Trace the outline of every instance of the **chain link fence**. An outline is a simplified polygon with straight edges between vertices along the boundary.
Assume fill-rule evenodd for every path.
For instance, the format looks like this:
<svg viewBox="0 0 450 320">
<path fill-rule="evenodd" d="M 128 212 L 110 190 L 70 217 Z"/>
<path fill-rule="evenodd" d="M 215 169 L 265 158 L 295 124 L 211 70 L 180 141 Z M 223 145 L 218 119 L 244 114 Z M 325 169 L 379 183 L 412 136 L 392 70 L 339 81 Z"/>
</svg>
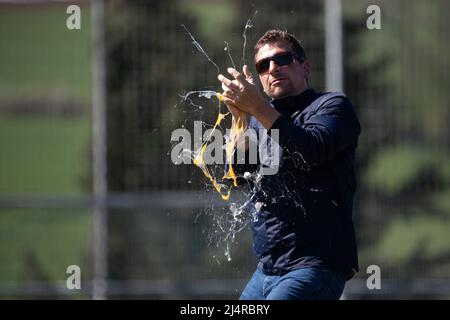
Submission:
<svg viewBox="0 0 450 320">
<path fill-rule="evenodd" d="M 312 66 L 311 86 L 320 91 L 326 90 L 327 69 L 326 1 L 252 1 L 110 1 L 100 2 L 103 23 L 92 17 L 94 1 L 0 1 L 0 217 L 1 239 L 0 298 L 123 298 L 188 299 L 237 298 L 256 264 L 251 251 L 251 234 L 246 228 L 235 235 L 221 227 L 228 226 L 229 203 L 222 201 L 198 168 L 192 165 L 174 165 L 171 159 L 171 132 L 180 127 L 193 132 L 193 121 L 204 121 L 204 129 L 213 126 L 218 110 L 215 101 L 193 96 L 193 105 L 181 100 L 181 95 L 197 90 L 219 90 L 218 69 L 223 74 L 232 61 L 239 67 L 244 63 L 252 64 L 254 43 L 268 28 L 277 27 L 293 33 L 302 41 Z M 450 295 L 450 221 L 449 112 L 448 69 L 450 48 L 445 13 L 450 6 L 446 1 L 369 1 L 341 0 L 342 87 L 355 106 L 363 128 L 357 151 L 358 186 L 354 214 L 358 240 L 361 271 L 346 285 L 345 299 L 392 299 L 405 298 L 448 299 Z M 81 290 L 68 290 L 66 284 L 70 264 L 81 268 Z M 369 289 L 367 267 L 377 265 L 381 271 L 381 289 Z M 81 29 L 68 30 L 67 20 L 73 13 L 66 10 L 73 3 L 80 8 Z M 367 22 L 375 11 L 366 11 L 373 4 L 380 9 L 380 29 L 368 29 Z M 186 29 L 194 36 L 216 67 L 195 46 Z M 98 121 L 104 121 L 104 136 L 99 140 Z M 99 103 L 104 105 L 104 114 L 96 114 Z M 94 212 L 100 208 L 104 213 L 98 221 Z M 233 61 L 223 49 L 228 45 Z M 98 178 L 105 184 L 103 189 L 98 187 Z M 226 119 L 222 129 L 230 126 Z"/>
</svg>

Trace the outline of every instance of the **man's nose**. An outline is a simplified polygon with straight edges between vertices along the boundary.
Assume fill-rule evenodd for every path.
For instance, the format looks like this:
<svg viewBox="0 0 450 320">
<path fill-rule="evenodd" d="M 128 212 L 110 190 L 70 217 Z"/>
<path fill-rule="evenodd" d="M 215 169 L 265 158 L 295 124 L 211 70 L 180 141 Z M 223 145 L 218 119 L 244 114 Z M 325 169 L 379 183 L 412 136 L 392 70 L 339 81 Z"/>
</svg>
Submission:
<svg viewBox="0 0 450 320">
<path fill-rule="evenodd" d="M 276 63 L 275 61 L 271 60 L 270 63 L 269 72 L 271 73 L 277 71 L 279 67 Z"/>
</svg>

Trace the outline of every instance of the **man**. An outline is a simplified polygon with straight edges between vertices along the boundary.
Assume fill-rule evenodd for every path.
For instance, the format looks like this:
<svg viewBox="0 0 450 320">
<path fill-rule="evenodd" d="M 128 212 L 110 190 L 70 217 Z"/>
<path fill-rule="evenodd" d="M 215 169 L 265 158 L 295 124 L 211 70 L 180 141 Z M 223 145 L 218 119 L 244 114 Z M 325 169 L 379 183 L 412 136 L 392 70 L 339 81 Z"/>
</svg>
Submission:
<svg viewBox="0 0 450 320">
<path fill-rule="evenodd" d="M 271 138 L 278 129 L 278 141 L 268 140 L 268 144 L 276 143 L 280 146 L 278 170 L 275 175 L 264 175 L 259 182 L 259 187 L 252 199 L 257 217 L 252 220 L 253 248 L 259 262 L 255 272 L 242 293 L 240 299 L 339 299 L 348 280 L 358 271 L 357 251 L 352 216 L 352 209 L 355 186 L 354 160 L 358 137 L 361 131 L 360 125 L 349 100 L 341 93 L 318 93 L 308 86 L 310 66 L 302 47 L 295 37 L 282 30 L 268 30 L 258 41 L 255 47 L 255 65 L 265 93 L 272 99 L 271 103 L 267 102 L 258 91 L 248 67 L 244 65 L 242 74 L 231 67 L 227 70 L 233 78 L 229 79 L 221 75 L 217 76 L 224 90 L 222 97 L 234 118 L 243 117 L 249 120 L 249 127 L 257 130 L 264 127 Z M 235 169 L 239 173 L 239 164 Z"/>
</svg>

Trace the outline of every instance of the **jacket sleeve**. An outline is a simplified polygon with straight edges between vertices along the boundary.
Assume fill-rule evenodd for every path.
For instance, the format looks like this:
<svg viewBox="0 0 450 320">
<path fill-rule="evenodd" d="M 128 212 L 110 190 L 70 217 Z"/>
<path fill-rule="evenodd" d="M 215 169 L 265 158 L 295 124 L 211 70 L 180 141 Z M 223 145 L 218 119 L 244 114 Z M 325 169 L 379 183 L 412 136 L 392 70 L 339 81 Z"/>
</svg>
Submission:
<svg viewBox="0 0 450 320">
<path fill-rule="evenodd" d="M 291 155 L 300 156 L 303 163 L 303 168 L 307 169 L 314 166 L 319 166 L 333 159 L 341 152 L 349 147 L 356 147 L 358 137 L 361 131 L 361 127 L 351 104 L 349 100 L 342 96 L 328 99 L 322 107 L 321 105 L 311 117 L 307 118 L 303 124 L 297 124 L 293 120 L 282 115 L 276 120 L 269 131 L 269 135 L 273 129 L 279 129 L 279 145 L 284 148 L 287 153 Z"/>
</svg>

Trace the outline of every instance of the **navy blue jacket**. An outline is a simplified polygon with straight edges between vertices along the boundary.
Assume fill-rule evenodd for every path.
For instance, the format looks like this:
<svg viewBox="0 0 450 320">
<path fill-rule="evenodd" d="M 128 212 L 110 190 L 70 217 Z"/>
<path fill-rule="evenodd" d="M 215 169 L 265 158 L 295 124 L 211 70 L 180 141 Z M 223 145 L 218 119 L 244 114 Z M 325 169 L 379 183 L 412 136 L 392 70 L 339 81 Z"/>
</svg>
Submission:
<svg viewBox="0 0 450 320">
<path fill-rule="evenodd" d="M 259 259 L 259 267 L 267 274 L 282 274 L 295 269 L 307 266 L 323 266 L 340 270 L 351 276 L 354 272 L 358 271 L 358 261 L 354 227 L 352 219 L 352 209 L 356 183 L 354 164 L 358 137 L 361 131 L 360 125 L 350 101 L 341 93 L 318 93 L 311 89 L 307 89 L 300 95 L 272 101 L 272 105 L 281 114 L 264 137 L 259 136 L 259 157 L 258 169 L 271 163 L 278 165 L 276 174 L 268 175 L 259 175 L 260 179 L 252 182 L 254 211 L 252 215 L 253 247 L 255 254 Z M 245 165 L 236 165 L 236 171 L 241 174 L 245 171 L 252 170 L 257 175 L 256 167 Z M 258 132 L 264 127 L 252 116 L 248 126 Z M 279 129 L 278 144 L 275 139 L 272 129 Z M 280 147 L 277 153 L 273 152 L 272 143 Z"/>
</svg>

